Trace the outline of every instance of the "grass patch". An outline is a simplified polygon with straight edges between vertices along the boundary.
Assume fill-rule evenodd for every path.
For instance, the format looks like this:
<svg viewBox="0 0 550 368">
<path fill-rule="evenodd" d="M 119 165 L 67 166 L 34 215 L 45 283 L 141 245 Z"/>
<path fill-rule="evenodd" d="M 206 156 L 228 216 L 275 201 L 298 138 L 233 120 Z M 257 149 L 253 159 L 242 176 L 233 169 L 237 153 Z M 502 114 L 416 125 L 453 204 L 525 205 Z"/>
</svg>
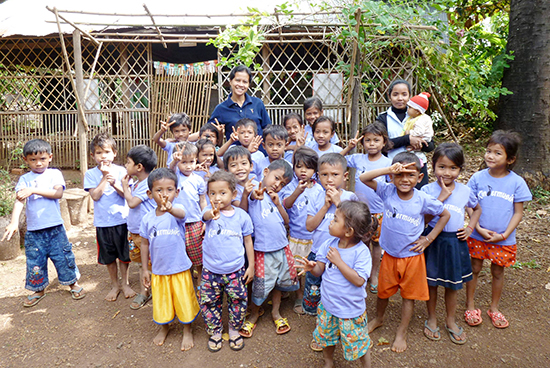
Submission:
<svg viewBox="0 0 550 368">
<path fill-rule="evenodd" d="M 0 169 L 0 216 L 8 216 L 12 211 L 15 200 L 14 184 L 8 172 L 4 169 Z"/>
<path fill-rule="evenodd" d="M 513 266 L 512 264 L 511 268 L 516 269 L 523 269 L 524 267 L 530 269 L 539 269 L 542 267 L 534 260 L 530 260 L 532 261 L 524 262 L 516 262 Z"/>
</svg>

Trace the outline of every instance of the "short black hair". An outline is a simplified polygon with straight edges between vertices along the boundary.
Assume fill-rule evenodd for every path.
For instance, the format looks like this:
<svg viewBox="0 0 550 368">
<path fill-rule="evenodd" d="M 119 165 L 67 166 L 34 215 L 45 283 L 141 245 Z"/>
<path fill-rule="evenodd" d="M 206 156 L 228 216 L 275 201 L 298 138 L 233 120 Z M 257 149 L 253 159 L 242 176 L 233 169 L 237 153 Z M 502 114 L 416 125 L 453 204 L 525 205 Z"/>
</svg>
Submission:
<svg viewBox="0 0 550 368">
<path fill-rule="evenodd" d="M 128 152 L 126 157 L 131 158 L 135 165 L 142 164 L 143 167 L 146 173 L 149 173 L 156 167 L 158 160 L 157 156 L 154 150 L 148 146 L 144 145 L 133 146 Z"/>
<path fill-rule="evenodd" d="M 213 166 L 217 166 L 217 160 L 216 147 L 213 142 L 209 139 L 205 138 L 202 138 L 197 141 L 195 145 L 197 149 L 197 157 L 198 159 L 198 155 L 203 148 L 210 146 L 212 147 L 214 151 L 214 155 L 212 163 L 210 164 L 211 168 Z"/>
<path fill-rule="evenodd" d="M 512 169 L 517 161 L 518 152 L 521 144 L 521 137 L 518 132 L 507 130 L 496 130 L 491 136 L 486 146 L 487 147 L 493 144 L 497 144 L 501 145 L 505 149 L 506 155 L 506 160 L 515 159 L 515 161 L 507 165 L 507 169 Z"/>
<path fill-rule="evenodd" d="M 257 134 L 257 123 L 253 120 L 248 118 L 244 118 L 239 120 L 235 123 L 235 130 L 239 130 L 237 129 L 242 126 L 246 127 L 249 126 L 253 127 L 254 133 Z"/>
<path fill-rule="evenodd" d="M 288 180 L 291 180 L 294 174 L 291 166 L 290 165 L 286 160 L 282 159 L 278 159 L 270 163 L 270 164 L 267 168 L 269 171 L 281 169 L 284 171 L 283 177 Z"/>
<path fill-rule="evenodd" d="M 232 192 L 236 190 L 236 186 L 237 180 L 235 176 L 231 173 L 226 171 L 220 170 L 212 174 L 212 175 L 208 181 L 208 190 L 209 188 L 210 183 L 223 181 L 228 183 L 229 187 L 229 188 Z"/>
<path fill-rule="evenodd" d="M 249 83 L 251 83 L 252 79 L 252 74 L 251 69 L 244 65 L 240 65 L 235 67 L 230 71 L 229 78 L 229 80 L 233 80 L 235 77 L 236 73 L 241 72 L 245 72 L 248 74 L 249 78 Z"/>
<path fill-rule="evenodd" d="M 387 152 L 393 148 L 393 142 L 389 138 L 386 127 L 382 123 L 378 122 L 374 122 L 365 126 L 360 134 L 363 136 L 362 140 L 362 144 L 364 144 L 365 134 L 371 134 L 381 136 L 383 137 L 385 145 L 382 149 L 382 152 Z"/>
<path fill-rule="evenodd" d="M 334 121 L 330 117 L 326 116 L 323 115 L 316 119 L 312 126 L 312 132 L 315 132 L 315 130 L 318 124 L 323 122 L 327 122 L 327 120 L 330 124 L 331 130 L 331 132 L 335 132 L 336 128 L 336 125 Z"/>
<path fill-rule="evenodd" d="M 347 168 L 347 162 L 346 158 L 338 153 L 328 153 L 321 156 L 318 161 L 318 172 L 323 164 L 327 164 L 331 166 L 341 166 L 342 169 L 344 173 L 346 172 Z"/>
<path fill-rule="evenodd" d="M 173 124 L 169 127 L 172 132 L 174 128 L 178 126 L 183 125 L 189 129 L 190 131 L 192 126 L 190 118 L 185 112 L 180 112 L 182 113 L 178 113 L 171 115 L 168 122 L 169 124 L 173 122 Z"/>
<path fill-rule="evenodd" d="M 180 149 L 182 152 L 182 156 L 193 156 L 196 158 L 198 155 L 198 151 L 197 147 L 193 144 L 188 142 L 178 142 L 174 147 L 173 152 L 178 152 Z"/>
<path fill-rule="evenodd" d="M 263 130 L 263 135 L 262 135 L 264 143 L 265 143 L 266 138 L 270 135 L 273 139 L 287 141 L 289 136 L 287 129 L 280 125 L 278 125 L 271 124 L 266 126 Z"/>
<path fill-rule="evenodd" d="M 234 146 L 224 153 L 223 160 L 225 170 L 228 170 L 229 166 L 229 161 L 232 160 L 242 157 L 245 157 L 251 164 L 253 163 L 251 157 L 250 151 L 244 147 L 242 146 Z"/>
<path fill-rule="evenodd" d="M 150 174 L 147 179 L 147 182 L 149 190 L 152 190 L 154 183 L 162 179 L 166 179 L 173 180 L 176 188 L 178 187 L 178 179 L 176 174 L 171 170 L 167 168 L 159 168 L 154 170 L 150 173 Z"/>
<path fill-rule="evenodd" d="M 324 110 L 323 109 L 323 104 L 320 98 L 314 96 L 306 99 L 303 104 L 303 108 L 304 112 L 313 107 L 318 109 L 320 111 Z"/>
<path fill-rule="evenodd" d="M 42 153 L 52 154 L 52 149 L 50 144 L 44 140 L 40 139 L 34 139 L 29 141 L 24 145 L 23 150 L 23 156 L 25 157 L 29 155 L 37 154 Z"/>
<path fill-rule="evenodd" d="M 213 133 L 216 137 L 216 145 L 220 145 L 223 140 L 222 134 L 220 130 L 219 130 L 211 123 L 206 123 L 200 128 L 199 133 L 199 137 L 202 137 L 202 134 L 208 131 Z"/>
<path fill-rule="evenodd" d="M 422 165 L 419 159 L 414 153 L 410 152 L 402 152 L 400 153 L 399 153 L 394 157 L 392 161 L 392 165 L 396 163 L 407 164 L 411 163 L 415 163 L 415 167 L 418 172 L 420 172 L 422 167 Z"/>
<path fill-rule="evenodd" d="M 465 160 L 464 153 L 461 146 L 455 143 L 442 143 L 436 148 L 433 154 L 432 161 L 432 166 L 435 170 L 436 162 L 442 157 L 446 157 L 462 170 L 464 165 Z"/>
<path fill-rule="evenodd" d="M 111 148 L 115 154 L 117 151 L 117 146 L 116 142 L 108 133 L 104 132 L 97 134 L 93 139 L 90 145 L 90 151 L 92 154 L 95 153 L 95 149 L 98 147 L 105 148 Z"/>
<path fill-rule="evenodd" d="M 391 94 L 395 86 L 400 84 L 404 84 L 406 85 L 408 89 L 409 95 L 411 95 L 412 91 L 412 90 L 411 86 L 409 82 L 403 79 L 396 79 L 390 84 L 387 91 L 387 96 L 389 100 L 391 95 Z"/>
<path fill-rule="evenodd" d="M 317 173 L 318 166 L 318 162 L 319 158 L 317 153 L 309 147 L 305 146 L 301 146 L 294 152 L 293 157 L 293 165 L 295 168 L 297 163 L 302 163 L 309 169 L 313 169 Z"/>
<path fill-rule="evenodd" d="M 302 126 L 304 125 L 304 122 L 301 115 L 300 115 L 296 113 L 292 112 L 287 114 L 283 117 L 283 125 L 286 129 L 286 125 L 287 121 L 289 121 L 293 119 L 297 120 L 301 127 Z"/>
</svg>

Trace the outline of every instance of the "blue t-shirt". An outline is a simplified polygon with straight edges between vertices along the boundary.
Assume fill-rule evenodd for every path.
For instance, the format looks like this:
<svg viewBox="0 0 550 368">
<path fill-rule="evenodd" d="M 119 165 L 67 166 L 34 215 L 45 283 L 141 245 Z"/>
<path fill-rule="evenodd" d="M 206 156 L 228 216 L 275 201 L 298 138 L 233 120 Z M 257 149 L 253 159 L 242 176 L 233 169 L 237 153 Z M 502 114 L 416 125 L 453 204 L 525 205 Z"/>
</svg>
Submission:
<svg viewBox="0 0 550 368">
<path fill-rule="evenodd" d="M 263 103 L 261 100 L 255 97 L 245 94 L 245 100 L 242 107 L 232 100 L 231 93 L 225 101 L 217 105 L 212 113 L 208 122 L 215 123 L 216 118 L 220 123 L 225 125 L 225 132 L 226 140 L 229 140 L 232 132 L 232 128 L 238 120 L 245 118 L 249 118 L 257 123 L 257 134 L 262 136 L 264 127 L 272 123 Z"/>
<path fill-rule="evenodd" d="M 149 249 L 153 274 L 160 275 L 172 275 L 191 269 L 192 263 L 186 253 L 184 219 L 179 219 L 167 212 L 160 216 L 156 216 L 156 211 L 152 211 L 144 215 L 140 228 L 140 236 L 149 241 Z M 173 204 L 174 209 L 178 207 L 183 208 L 181 205 Z"/>
<path fill-rule="evenodd" d="M 412 243 L 419 239 L 425 227 L 424 219 L 424 215 L 438 216 L 443 212 L 444 208 L 442 203 L 435 198 L 414 188 L 414 193 L 412 198 L 408 200 L 402 200 L 398 195 L 396 187 L 393 183 L 378 182 L 376 193 L 381 197 L 384 202 L 384 218 L 382 222 L 381 233 L 379 242 L 381 247 L 392 256 L 398 258 L 405 258 L 419 255 L 420 254 L 409 250 L 413 247 Z"/>
<path fill-rule="evenodd" d="M 370 252 L 367 246 L 362 241 L 350 248 L 338 248 L 339 238 L 331 237 L 321 245 L 317 253 L 316 261 L 325 263 L 325 269 L 322 276 L 321 289 L 321 302 L 326 310 L 333 315 L 339 318 L 355 318 L 360 316 L 364 313 L 366 308 L 365 299 L 367 296 L 366 290 L 364 286 L 371 273 L 372 263 Z M 346 279 L 337 266 L 331 263 L 326 257 L 330 246 L 337 249 L 344 263 L 356 271 L 358 275 L 364 279 L 365 283 L 361 286 L 356 286 Z"/>
<path fill-rule="evenodd" d="M 207 183 L 209 179 L 207 178 L 206 177 L 206 172 L 204 171 L 198 170 L 193 172 L 199 176 Z M 210 166 L 209 170 L 210 172 L 210 174 L 212 174 L 220 170 L 217 166 Z"/>
<path fill-rule="evenodd" d="M 314 142 L 306 143 L 306 146 L 312 148 L 318 155 L 320 157 L 325 154 L 330 153 L 338 153 L 342 151 L 343 149 L 341 147 L 331 143 L 330 147 L 325 151 L 320 151 L 317 142 L 313 141 Z"/>
<path fill-rule="evenodd" d="M 168 168 L 170 164 L 173 160 L 172 153 L 173 155 L 173 150 L 177 142 L 165 141 L 166 145 L 162 148 L 166 153 L 167 151 L 167 162 L 166 164 Z"/>
<path fill-rule="evenodd" d="M 312 235 L 313 242 L 311 252 L 316 253 L 321 245 L 332 236 L 329 233 L 329 225 L 333 218 L 336 210 L 336 207 L 333 203 L 329 208 L 318 228 L 313 231 L 313 237 Z M 325 203 L 326 191 L 324 190 L 314 192 L 308 197 L 307 212 L 307 216 L 315 216 L 321 209 Z M 341 201 L 350 200 L 358 200 L 357 196 L 352 192 L 342 190 L 340 198 Z"/>
<path fill-rule="evenodd" d="M 514 203 L 519 202 L 523 202 L 532 200 L 532 195 L 524 179 L 519 176 L 512 171 L 503 178 L 495 178 L 490 175 L 488 168 L 487 169 L 474 173 L 470 179 L 468 185 L 479 200 L 482 212 L 479 223 L 482 228 L 494 231 L 500 234 L 504 233 L 509 224 L 514 212 Z M 495 244 L 501 245 L 512 245 L 516 244 L 516 229 L 506 239 Z M 475 230 L 470 236 L 476 240 L 485 241 L 483 237 Z"/>
<path fill-rule="evenodd" d="M 325 192 L 319 183 L 314 183 L 313 188 L 306 188 L 295 201 L 293 206 L 289 209 L 287 211 L 290 220 L 289 225 L 289 232 L 291 237 L 304 240 L 309 240 L 313 238 L 313 233 L 306 230 L 307 211 L 307 206 L 309 202 L 309 197 L 314 196 L 316 192 Z M 281 201 L 292 195 L 299 184 L 299 180 L 294 176 L 292 180 L 288 185 L 284 187 L 280 194 Z"/>
<path fill-rule="evenodd" d="M 239 203 L 242 199 L 242 197 L 244 190 L 244 186 L 241 185 L 237 183 L 236 185 L 236 189 L 237 193 L 236 198 L 235 197 L 234 201 L 239 201 Z M 258 188 L 259 182 L 255 180 L 252 180 L 252 185 L 253 183 L 254 188 Z"/>
<path fill-rule="evenodd" d="M 272 252 L 282 249 L 288 245 L 287 233 L 283 219 L 278 209 L 273 202 L 268 194 L 264 193 L 263 200 L 253 200 L 251 196 L 249 199 L 249 215 L 251 216 L 254 227 L 254 237 L 255 235 L 254 248 L 256 251 L 267 252 Z"/>
<path fill-rule="evenodd" d="M 177 169 L 178 183 L 178 187 L 180 191 L 174 202 L 182 205 L 186 211 L 185 223 L 194 223 L 202 220 L 202 211 L 200 207 L 200 195 L 205 195 L 207 189 L 206 184 L 203 178 L 193 172 L 187 177 L 184 175 Z"/>
<path fill-rule="evenodd" d="M 99 200 L 94 202 L 94 227 L 111 227 L 123 224 L 127 222 L 128 212 L 129 209 L 124 198 L 118 194 L 111 185 L 107 184 L 103 193 Z M 96 167 L 85 172 L 84 181 L 84 189 L 88 191 L 97 187 L 102 179 L 103 173 Z M 111 163 L 110 170 L 111 174 L 115 177 L 115 183 L 121 187 L 121 180 L 126 174 L 126 168 Z"/>
<path fill-rule="evenodd" d="M 472 209 L 477 205 L 478 201 L 475 195 L 468 186 L 457 182 L 455 182 L 455 187 L 450 196 L 443 202 L 444 208 L 448 210 L 451 216 L 450 219 L 442 231 L 447 232 L 457 232 L 459 229 L 464 228 L 464 219 L 465 207 L 472 208 Z M 438 182 L 433 182 L 422 187 L 421 191 L 426 193 L 435 198 L 438 198 L 441 192 L 441 187 Z M 435 216 L 430 222 L 429 225 L 433 228 L 439 219 L 439 216 Z"/>
<path fill-rule="evenodd" d="M 63 220 L 61 216 L 60 209 L 59 200 L 44 197 L 40 195 L 34 194 L 26 198 L 26 208 L 27 230 L 32 231 L 44 229 L 63 224 Z M 55 186 L 62 186 L 65 190 L 65 183 L 62 172 L 57 169 L 49 168 L 40 174 L 32 172 L 27 173 L 20 177 L 15 188 L 16 192 L 22 189 L 27 188 L 54 189 Z"/>
<path fill-rule="evenodd" d="M 257 179 L 261 181 L 264 177 L 263 173 L 264 169 L 268 167 L 271 163 L 271 162 L 268 156 L 259 157 L 255 158 L 254 156 L 252 157 L 253 163 L 253 169 L 252 169 L 250 177 L 255 176 L 256 178 Z M 292 163 L 287 161 L 291 166 L 292 168 Z"/>
<path fill-rule="evenodd" d="M 202 244 L 203 254 L 203 265 L 205 269 L 217 274 L 227 274 L 240 270 L 244 265 L 245 249 L 243 243 L 243 237 L 251 235 L 253 231 L 253 225 L 250 216 L 243 210 L 239 208 L 234 208 L 235 212 L 230 217 L 221 212 L 218 220 L 205 221 L 206 226 L 204 240 Z M 203 214 L 212 209 L 209 205 L 203 212 Z"/>
<path fill-rule="evenodd" d="M 148 188 L 147 179 L 146 179 L 141 182 L 130 183 L 131 195 L 138 198 L 142 201 L 137 207 L 133 208 L 129 208 L 129 211 L 127 221 L 128 231 L 134 234 L 138 234 L 139 232 L 141 221 L 144 215 L 148 212 L 157 208 L 156 202 L 153 199 L 148 197 L 147 192 Z"/>
<path fill-rule="evenodd" d="M 314 142 L 314 139 L 311 125 L 310 125 L 306 123 L 305 127 L 304 128 L 304 132 L 308 134 L 307 135 L 305 143 Z M 339 138 L 336 132 L 335 132 L 330 141 L 330 143 L 334 145 L 335 144 L 339 143 Z"/>
<path fill-rule="evenodd" d="M 370 211 L 374 214 L 383 212 L 384 207 L 383 202 L 379 196 L 375 192 L 375 191 L 366 185 L 359 179 L 360 175 L 367 171 L 391 166 L 391 160 L 385 156 L 382 155 L 377 161 L 370 161 L 367 154 L 354 154 L 346 156 L 348 167 L 354 168 L 356 169 L 355 180 L 355 192 L 360 201 L 368 204 Z M 376 178 L 377 182 L 385 180 L 385 176 Z"/>
</svg>

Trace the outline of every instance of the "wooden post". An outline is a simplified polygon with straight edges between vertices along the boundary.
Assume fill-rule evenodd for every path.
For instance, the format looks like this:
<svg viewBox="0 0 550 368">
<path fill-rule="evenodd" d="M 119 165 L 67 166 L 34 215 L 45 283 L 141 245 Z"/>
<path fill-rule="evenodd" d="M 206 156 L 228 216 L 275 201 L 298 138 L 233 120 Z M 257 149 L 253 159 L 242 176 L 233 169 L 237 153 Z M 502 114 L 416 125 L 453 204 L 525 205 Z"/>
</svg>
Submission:
<svg viewBox="0 0 550 368">
<path fill-rule="evenodd" d="M 81 109 L 84 109 L 85 100 L 84 98 L 85 92 L 82 57 L 81 38 L 80 31 L 76 28 L 73 32 L 73 50 L 75 62 L 75 83 L 76 87 L 75 94 L 78 94 L 79 104 Z M 83 181 L 84 175 L 88 168 L 88 160 L 87 162 L 88 154 L 87 129 L 85 121 L 79 113 L 78 120 L 79 150 L 80 169 Z"/>
<path fill-rule="evenodd" d="M 262 91 L 263 89 L 262 97 L 263 103 L 266 105 L 270 103 L 271 97 L 270 99 L 269 77 L 269 73 L 270 67 L 269 63 L 270 53 L 270 49 L 268 45 L 264 43 L 261 50 L 262 56 L 262 66 L 264 75 L 264 79 L 262 83 Z"/>
<path fill-rule="evenodd" d="M 358 57 L 358 34 L 360 29 L 361 13 L 361 9 L 357 9 L 355 16 L 356 22 L 355 31 L 357 35 L 354 41 L 352 57 L 351 73 L 350 78 L 351 78 L 350 89 L 351 93 L 348 96 L 348 101 L 351 99 L 348 115 L 348 121 L 350 121 L 350 137 L 354 136 L 358 129 L 359 125 L 359 98 L 361 91 L 361 87 L 360 80 L 356 80 L 354 73 L 356 68 L 359 69 L 360 65 L 360 57 Z M 349 186 L 348 190 L 353 191 L 355 190 L 355 169 L 350 170 Z M 361 74 L 359 70 L 358 78 L 361 79 Z M 355 153 L 355 148 L 354 148 L 351 153 Z"/>
</svg>

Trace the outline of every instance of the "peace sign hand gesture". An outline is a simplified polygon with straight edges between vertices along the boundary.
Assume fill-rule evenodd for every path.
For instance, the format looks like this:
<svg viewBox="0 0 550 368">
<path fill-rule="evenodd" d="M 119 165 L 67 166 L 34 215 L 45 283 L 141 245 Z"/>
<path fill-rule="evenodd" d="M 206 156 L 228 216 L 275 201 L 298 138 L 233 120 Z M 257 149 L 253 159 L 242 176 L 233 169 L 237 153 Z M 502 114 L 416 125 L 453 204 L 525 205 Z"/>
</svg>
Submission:
<svg viewBox="0 0 550 368">
<path fill-rule="evenodd" d="M 262 183 L 261 181 L 257 189 L 252 191 L 252 198 L 256 200 L 263 200 L 264 198 L 264 194 L 267 188 L 263 187 L 262 188 Z"/>
<path fill-rule="evenodd" d="M 211 212 L 212 220 L 218 220 L 220 217 L 220 212 L 219 205 L 211 201 L 211 205 L 212 207 Z"/>
<path fill-rule="evenodd" d="M 352 148 L 355 148 L 359 142 L 363 139 L 364 135 L 363 135 L 360 137 L 358 137 L 359 131 L 357 131 L 354 138 L 353 138 L 348 141 L 348 146 Z"/>
<path fill-rule="evenodd" d="M 172 126 L 175 122 L 175 120 L 172 121 L 168 121 L 168 123 L 163 121 L 160 121 L 161 125 L 161 131 L 162 129 L 165 133 L 168 129 L 169 131 L 170 126 Z"/>
<path fill-rule="evenodd" d="M 230 136 L 230 141 L 234 142 L 239 141 L 238 135 L 238 131 L 235 128 L 235 126 L 232 126 L 232 132 Z"/>
<path fill-rule="evenodd" d="M 214 124 L 213 122 L 212 124 L 220 133 L 221 131 L 222 136 L 226 135 L 225 134 L 225 125 L 220 123 L 216 117 L 215 119 L 213 119 L 217 122 Z"/>
<path fill-rule="evenodd" d="M 170 211 L 172 208 L 172 204 L 169 200 L 168 202 L 168 196 L 166 195 L 161 197 L 161 204 L 159 208 L 159 211 L 164 212 L 170 212 Z"/>
<path fill-rule="evenodd" d="M 299 135 L 296 140 L 296 146 L 297 148 L 305 145 L 305 144 L 308 134 L 309 133 L 304 131 L 306 130 L 302 130 L 302 134 Z"/>
<path fill-rule="evenodd" d="M 254 187 L 253 180 L 255 179 L 255 175 L 247 180 L 244 186 L 243 193 L 243 195 L 247 195 L 253 191 Z"/>
</svg>

